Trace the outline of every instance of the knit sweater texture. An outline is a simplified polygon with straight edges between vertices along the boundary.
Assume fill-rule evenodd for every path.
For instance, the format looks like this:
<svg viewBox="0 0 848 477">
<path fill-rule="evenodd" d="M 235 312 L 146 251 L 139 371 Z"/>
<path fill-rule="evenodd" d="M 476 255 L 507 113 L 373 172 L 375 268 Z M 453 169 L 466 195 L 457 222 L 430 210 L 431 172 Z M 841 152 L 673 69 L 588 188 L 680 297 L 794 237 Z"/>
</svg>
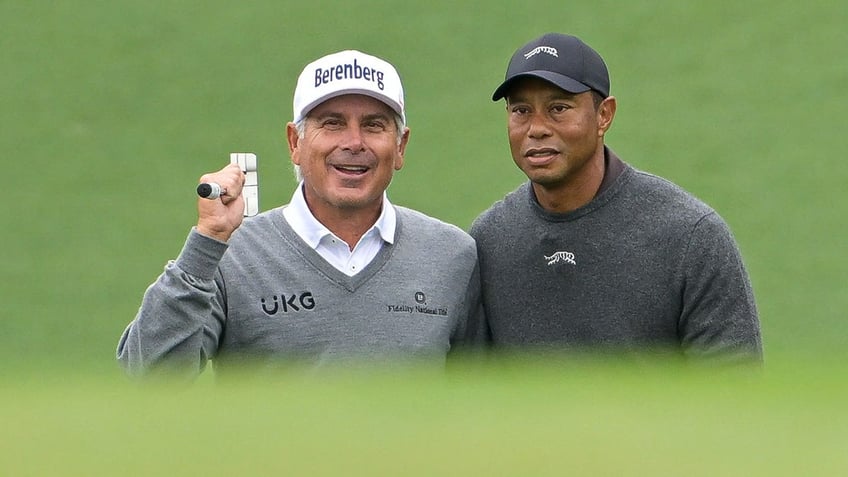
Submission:
<svg viewBox="0 0 848 477">
<path fill-rule="evenodd" d="M 246 219 L 226 244 L 209 238 L 192 229 L 178 258 L 168 263 L 159 278 L 147 289 L 136 317 L 126 328 L 118 344 L 117 357 L 130 375 L 140 375 L 159 367 L 196 376 L 210 359 L 218 371 L 232 367 L 293 365 L 309 368 L 346 362 L 424 361 L 443 365 L 450 349 L 479 339 L 482 322 L 476 248 L 470 236 L 458 228 L 409 209 L 395 205 L 397 213 L 396 243 L 386 243 L 373 261 L 355 276 L 347 276 L 328 263 L 293 231 L 279 208 Z"/>
<path fill-rule="evenodd" d="M 562 215 L 545 211 L 538 203 L 528 181 L 478 217 L 470 230 L 478 245 L 486 317 L 494 346 L 586 351 L 641 352 L 660 351 L 699 357 L 761 360 L 762 350 L 759 321 L 752 288 L 739 249 L 725 221 L 712 209 L 673 183 L 623 163 L 623 172 L 587 205 Z M 608 149 L 612 161 L 621 161 Z"/>
</svg>

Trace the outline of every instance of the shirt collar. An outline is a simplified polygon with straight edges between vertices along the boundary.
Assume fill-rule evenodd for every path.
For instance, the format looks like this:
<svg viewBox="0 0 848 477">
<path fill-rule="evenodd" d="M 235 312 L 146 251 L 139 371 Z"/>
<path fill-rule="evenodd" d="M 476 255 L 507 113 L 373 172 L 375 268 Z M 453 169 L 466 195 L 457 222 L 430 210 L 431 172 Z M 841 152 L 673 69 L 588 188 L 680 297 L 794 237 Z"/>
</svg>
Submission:
<svg viewBox="0 0 848 477">
<path fill-rule="evenodd" d="M 283 210 L 284 217 L 292 228 L 311 248 L 316 249 L 322 238 L 333 233 L 317 220 L 308 208 L 303 191 L 303 182 L 301 181 L 293 194 L 290 202 Z M 365 234 L 372 234 L 375 230 L 386 243 L 394 244 L 397 217 L 394 207 L 389 201 L 386 193 L 383 192 L 383 205 L 380 215 L 374 225 Z"/>
</svg>

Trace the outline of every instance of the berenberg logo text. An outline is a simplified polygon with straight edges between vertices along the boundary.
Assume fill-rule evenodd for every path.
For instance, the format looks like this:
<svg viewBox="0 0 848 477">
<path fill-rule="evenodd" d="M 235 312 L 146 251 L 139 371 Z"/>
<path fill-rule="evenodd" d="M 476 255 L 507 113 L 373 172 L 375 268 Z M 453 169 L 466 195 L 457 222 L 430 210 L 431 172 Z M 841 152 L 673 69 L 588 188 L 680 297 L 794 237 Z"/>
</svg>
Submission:
<svg viewBox="0 0 848 477">
<path fill-rule="evenodd" d="M 367 81 L 375 82 L 380 90 L 384 90 L 384 72 L 365 66 L 360 66 L 355 58 L 352 64 L 339 64 L 326 69 L 320 68 L 316 68 L 315 73 L 315 81 L 314 85 L 316 88 L 324 84 L 329 84 L 335 80 L 356 79 L 363 79 Z"/>
</svg>

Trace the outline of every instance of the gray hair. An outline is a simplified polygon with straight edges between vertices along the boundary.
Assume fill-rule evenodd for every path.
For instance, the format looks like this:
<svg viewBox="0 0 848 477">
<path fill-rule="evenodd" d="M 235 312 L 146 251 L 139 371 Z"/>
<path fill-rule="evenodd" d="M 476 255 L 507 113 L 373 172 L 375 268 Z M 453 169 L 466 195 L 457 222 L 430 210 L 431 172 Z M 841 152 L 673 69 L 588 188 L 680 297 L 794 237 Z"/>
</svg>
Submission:
<svg viewBox="0 0 848 477">
<path fill-rule="evenodd" d="M 402 117 L 393 111 L 393 117 L 396 127 L 397 134 L 396 137 L 397 144 L 400 145 L 403 137 L 403 132 L 406 126 Z M 303 139 L 305 135 L 306 125 L 306 119 L 309 117 L 304 117 L 294 124 L 295 125 L 299 138 Z M 303 179 L 301 169 L 299 165 L 293 164 L 293 169 L 296 180 L 299 184 Z"/>
</svg>

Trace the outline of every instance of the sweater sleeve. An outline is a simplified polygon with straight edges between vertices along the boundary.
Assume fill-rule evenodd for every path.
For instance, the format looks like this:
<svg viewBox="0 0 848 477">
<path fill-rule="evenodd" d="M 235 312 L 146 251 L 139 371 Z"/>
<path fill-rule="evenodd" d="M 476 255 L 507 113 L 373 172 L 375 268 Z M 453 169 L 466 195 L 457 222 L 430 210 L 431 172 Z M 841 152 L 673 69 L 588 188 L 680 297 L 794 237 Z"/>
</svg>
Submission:
<svg viewBox="0 0 848 477">
<path fill-rule="evenodd" d="M 178 258 L 168 263 L 160 276 L 145 292 L 140 308 L 134 320 L 127 326 L 120 339 L 117 349 L 117 358 L 128 375 L 136 377 L 148 374 L 155 369 L 179 376 L 196 377 L 204 368 L 207 360 L 215 355 L 225 319 L 225 298 L 216 276 L 220 280 L 218 265 L 227 248 L 227 244 L 205 236 L 192 229 Z"/>
<path fill-rule="evenodd" d="M 451 349 L 470 350 L 476 348 L 480 348 L 486 345 L 490 342 L 488 326 L 486 321 L 482 302 L 480 278 L 479 264 L 476 264 L 467 285 L 464 304 L 465 304 L 465 313 L 459 325 L 451 338 Z"/>
<path fill-rule="evenodd" d="M 485 362 L 490 351 L 491 339 L 488 324 L 486 320 L 482 301 L 479 266 L 477 263 L 466 287 L 463 314 L 460 318 L 458 325 L 450 337 L 450 348 L 447 356 L 446 365 L 450 367 L 458 365 L 463 366 L 473 363 Z"/>
<path fill-rule="evenodd" d="M 760 325 L 752 287 L 739 250 L 728 226 L 714 211 L 702 218 L 694 227 L 683 263 L 684 282 L 683 307 L 678 326 L 682 346 L 686 355 L 695 358 L 707 358 L 712 362 L 760 362 L 762 358 L 762 347 Z"/>
</svg>

